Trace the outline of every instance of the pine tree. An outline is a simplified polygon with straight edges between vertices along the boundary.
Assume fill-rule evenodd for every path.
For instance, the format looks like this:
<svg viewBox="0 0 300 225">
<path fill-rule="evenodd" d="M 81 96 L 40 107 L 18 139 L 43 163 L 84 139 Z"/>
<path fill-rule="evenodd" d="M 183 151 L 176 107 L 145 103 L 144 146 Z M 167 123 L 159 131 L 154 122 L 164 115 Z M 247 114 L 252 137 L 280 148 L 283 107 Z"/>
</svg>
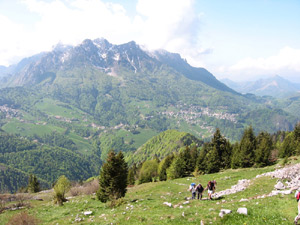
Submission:
<svg viewBox="0 0 300 225">
<path fill-rule="evenodd" d="M 160 162 L 158 169 L 158 173 L 159 179 L 160 181 L 164 181 L 167 180 L 167 170 L 170 166 L 174 158 L 174 154 L 171 154 L 167 156 Z"/>
<path fill-rule="evenodd" d="M 194 170 L 195 169 L 193 165 L 193 161 L 191 157 L 191 154 L 189 146 L 186 146 L 186 147 L 183 151 L 179 153 L 179 157 L 183 159 L 184 163 L 184 167 L 185 175 L 186 176 L 190 175 Z"/>
<path fill-rule="evenodd" d="M 207 161 L 206 161 L 208 153 L 209 152 L 211 147 L 209 143 L 205 143 L 202 149 L 201 149 L 197 159 L 196 166 L 196 170 L 200 172 L 205 173 L 206 171 L 207 165 Z"/>
<path fill-rule="evenodd" d="M 231 164 L 231 168 L 234 169 L 239 168 L 241 165 L 240 149 L 240 146 L 238 142 L 236 142 L 233 146 L 232 151 Z"/>
<path fill-rule="evenodd" d="M 271 153 L 272 147 L 272 142 L 270 134 L 264 132 L 260 132 L 258 136 L 257 137 L 257 147 L 255 151 L 255 164 L 256 162 L 257 166 L 262 167 L 266 166 L 270 164 L 269 158 Z"/>
<path fill-rule="evenodd" d="M 117 155 L 112 149 L 108 154 L 106 163 L 104 163 L 102 167 L 100 172 L 99 183 L 100 187 L 96 194 L 98 199 L 102 202 L 106 202 L 109 200 L 115 200 L 119 198 L 124 197 L 126 193 L 127 182 L 128 172 L 128 168 L 127 164 L 124 159 L 123 153 L 120 151 Z"/>
<path fill-rule="evenodd" d="M 254 165 L 254 156 L 255 156 L 254 152 L 256 148 L 256 139 L 252 128 L 251 126 L 248 128 L 244 130 L 243 136 L 240 143 L 240 153 L 241 167 L 245 168 L 246 167 L 250 167 Z"/>
<path fill-rule="evenodd" d="M 128 185 L 134 185 L 135 183 L 135 178 L 134 169 L 132 168 L 131 167 L 128 171 L 128 175 L 127 182 L 128 180 Z"/>
<path fill-rule="evenodd" d="M 40 185 L 38 181 L 36 176 L 32 174 L 30 174 L 28 182 L 28 186 L 27 188 L 29 192 L 34 193 L 39 192 L 40 190 Z"/>
<path fill-rule="evenodd" d="M 167 178 L 170 179 L 174 179 L 184 177 L 186 173 L 186 169 L 185 171 L 186 166 L 185 162 L 183 158 L 179 156 L 176 156 L 172 162 L 172 163 L 168 169 L 167 170 Z"/>
<path fill-rule="evenodd" d="M 282 157 L 282 158 L 291 156 L 295 154 L 295 148 L 296 150 L 295 141 L 294 133 L 292 132 L 287 135 L 286 136 L 283 142 L 279 151 L 279 156 Z"/>
</svg>

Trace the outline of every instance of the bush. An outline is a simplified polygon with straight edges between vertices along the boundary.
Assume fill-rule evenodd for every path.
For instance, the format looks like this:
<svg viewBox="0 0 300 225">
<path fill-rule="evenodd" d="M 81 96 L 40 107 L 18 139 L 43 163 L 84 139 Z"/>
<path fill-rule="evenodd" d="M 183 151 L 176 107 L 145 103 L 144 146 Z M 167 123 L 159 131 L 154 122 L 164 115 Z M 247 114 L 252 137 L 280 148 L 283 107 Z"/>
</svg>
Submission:
<svg viewBox="0 0 300 225">
<path fill-rule="evenodd" d="M 56 183 L 54 187 L 55 196 L 54 197 L 55 203 L 60 204 L 58 205 L 63 205 L 63 201 L 64 203 L 66 200 L 65 195 L 69 190 L 71 186 L 70 181 L 63 175 L 61 176 L 60 176 Z"/>
<path fill-rule="evenodd" d="M 39 224 L 39 221 L 33 216 L 29 215 L 25 212 L 21 212 L 21 213 L 15 215 L 11 218 L 7 224 L 8 225 L 35 225 Z"/>
</svg>

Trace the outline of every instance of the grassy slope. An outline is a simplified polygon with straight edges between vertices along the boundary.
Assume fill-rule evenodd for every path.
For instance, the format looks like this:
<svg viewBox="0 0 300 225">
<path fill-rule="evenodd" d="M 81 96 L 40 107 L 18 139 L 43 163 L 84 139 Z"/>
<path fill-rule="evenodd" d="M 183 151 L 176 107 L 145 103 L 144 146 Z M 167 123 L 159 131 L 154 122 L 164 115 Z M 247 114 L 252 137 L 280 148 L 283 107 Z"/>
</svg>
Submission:
<svg viewBox="0 0 300 225">
<path fill-rule="evenodd" d="M 249 198 L 264 194 L 270 193 L 274 186 L 276 180 L 269 177 L 263 177 L 252 181 L 252 183 L 245 191 L 230 195 L 225 196 L 220 200 L 215 200 L 211 201 L 205 200 L 201 201 L 195 200 L 186 205 L 181 208 L 171 208 L 163 204 L 163 202 L 170 202 L 174 205 L 183 203 L 185 197 L 189 197 L 190 193 L 187 190 L 188 186 L 192 181 L 195 182 L 207 183 L 208 180 L 215 179 L 218 181 L 217 191 L 224 190 L 236 184 L 239 179 L 252 179 L 257 175 L 265 172 L 274 170 L 274 166 L 261 169 L 249 169 L 229 170 L 216 174 L 205 175 L 195 178 L 185 178 L 160 182 L 143 184 L 130 188 L 125 198 L 126 203 L 114 209 L 109 208 L 107 205 L 95 200 L 95 196 L 81 196 L 72 199 L 62 207 L 55 206 L 51 200 L 51 195 L 44 196 L 44 201 L 30 201 L 32 207 L 28 209 L 28 213 L 37 216 L 42 222 L 42 224 L 72 224 L 77 214 L 85 220 L 81 224 L 182 224 L 200 224 L 201 220 L 206 224 L 241 224 L 291 224 L 297 212 L 296 202 L 293 195 L 268 197 L 263 199 L 250 199 L 249 202 L 238 202 L 243 198 Z M 19 212 L 13 211 L 6 211 L 0 215 L 0 224 L 5 224 L 9 218 Z M 221 219 L 218 215 L 221 209 L 228 209 L 233 210 L 231 214 L 225 216 Z M 239 207 L 247 207 L 248 211 L 247 216 L 237 214 L 236 211 Z M 83 212 L 89 210 L 93 211 L 92 217 L 84 216 Z M 135 198 L 138 201 L 132 202 Z M 184 211 L 184 218 L 182 215 Z"/>
<path fill-rule="evenodd" d="M 151 159 L 152 158 L 156 155 L 160 158 L 162 158 L 173 152 L 179 152 L 179 150 L 185 146 L 184 140 L 182 139 L 186 139 L 191 141 L 196 140 L 196 138 L 185 132 L 180 132 L 176 130 L 167 130 L 155 136 L 150 139 L 144 144 L 134 152 L 130 152 L 126 155 L 126 159 L 129 164 L 142 162 L 142 161 Z"/>
</svg>

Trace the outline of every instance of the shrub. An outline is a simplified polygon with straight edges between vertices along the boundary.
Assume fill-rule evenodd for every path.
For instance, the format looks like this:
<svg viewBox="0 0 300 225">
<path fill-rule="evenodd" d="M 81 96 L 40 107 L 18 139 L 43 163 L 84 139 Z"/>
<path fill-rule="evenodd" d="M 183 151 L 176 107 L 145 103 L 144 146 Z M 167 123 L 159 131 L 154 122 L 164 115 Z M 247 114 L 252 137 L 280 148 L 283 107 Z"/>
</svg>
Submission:
<svg viewBox="0 0 300 225">
<path fill-rule="evenodd" d="M 21 213 L 15 215 L 11 218 L 7 224 L 8 225 L 35 225 L 39 224 L 39 221 L 33 216 L 29 215 L 25 212 L 21 212 Z"/>
<path fill-rule="evenodd" d="M 54 195 L 55 203 L 62 205 L 64 204 L 62 203 L 66 201 L 65 195 L 69 190 L 71 186 L 70 181 L 63 175 L 61 176 L 60 176 L 56 183 L 54 187 L 55 197 Z"/>
</svg>

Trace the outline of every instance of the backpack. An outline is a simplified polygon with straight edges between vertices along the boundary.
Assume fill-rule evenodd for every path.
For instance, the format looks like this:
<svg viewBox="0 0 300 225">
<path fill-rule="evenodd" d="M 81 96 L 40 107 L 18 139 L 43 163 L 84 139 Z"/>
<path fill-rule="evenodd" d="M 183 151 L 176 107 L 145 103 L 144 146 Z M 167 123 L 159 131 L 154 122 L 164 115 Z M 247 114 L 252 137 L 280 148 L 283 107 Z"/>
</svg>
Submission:
<svg viewBox="0 0 300 225">
<path fill-rule="evenodd" d="M 296 197 L 297 201 L 298 202 L 300 198 L 300 192 L 298 192 Z"/>
</svg>

